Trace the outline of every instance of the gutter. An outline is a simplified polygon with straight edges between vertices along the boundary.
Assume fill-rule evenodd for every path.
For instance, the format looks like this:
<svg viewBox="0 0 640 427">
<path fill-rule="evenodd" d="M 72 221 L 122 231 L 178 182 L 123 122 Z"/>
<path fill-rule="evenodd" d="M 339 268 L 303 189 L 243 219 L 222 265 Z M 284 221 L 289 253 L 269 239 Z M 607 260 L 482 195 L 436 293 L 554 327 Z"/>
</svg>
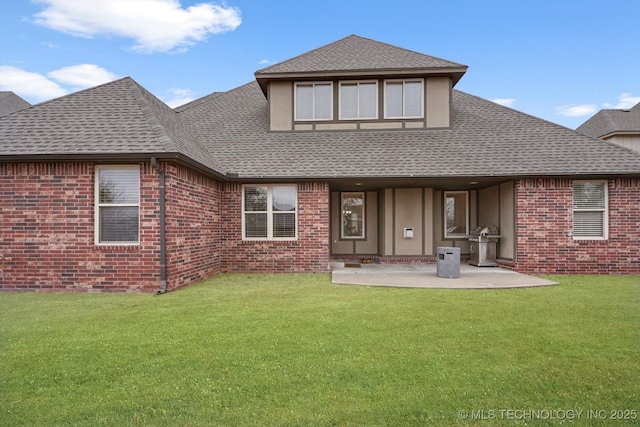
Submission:
<svg viewBox="0 0 640 427">
<path fill-rule="evenodd" d="M 167 277 L 166 254 L 166 201 L 165 178 L 164 172 L 160 169 L 156 157 L 151 157 L 151 166 L 157 171 L 159 180 L 159 193 L 160 215 L 160 288 L 157 292 L 157 294 L 163 294 L 167 292 Z"/>
</svg>

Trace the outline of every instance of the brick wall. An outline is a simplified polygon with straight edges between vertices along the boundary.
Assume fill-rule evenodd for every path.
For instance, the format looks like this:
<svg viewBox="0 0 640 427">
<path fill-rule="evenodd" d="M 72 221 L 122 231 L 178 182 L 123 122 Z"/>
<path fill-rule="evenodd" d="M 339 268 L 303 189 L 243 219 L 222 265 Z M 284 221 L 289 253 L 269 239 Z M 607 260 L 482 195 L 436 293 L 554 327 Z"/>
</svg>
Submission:
<svg viewBox="0 0 640 427">
<path fill-rule="evenodd" d="M 242 241 L 242 185 L 235 183 L 225 183 L 222 197 L 223 221 L 221 229 L 223 254 L 222 267 L 225 272 L 326 272 L 330 271 L 329 250 L 329 190 L 327 182 L 302 182 L 297 184 L 298 212 L 298 239 L 294 241 Z"/>
<path fill-rule="evenodd" d="M 220 244 L 220 183 L 216 180 L 181 166 L 168 164 L 164 166 L 166 182 L 167 261 L 168 289 L 170 290 L 185 286 L 220 272 L 221 264 Z"/>
<path fill-rule="evenodd" d="M 96 246 L 94 240 L 94 165 L 90 163 L 31 163 L 27 164 L 0 164 L 0 290 L 73 291 L 108 292 L 153 291 L 159 288 L 158 254 L 158 213 L 157 209 L 158 181 L 148 164 L 140 164 L 141 199 L 140 232 L 140 246 Z"/>
<path fill-rule="evenodd" d="M 517 237 L 516 261 L 507 266 L 526 273 L 567 274 L 640 274 L 640 178 L 608 180 L 609 226 L 609 238 L 605 240 L 574 240 L 571 234 L 573 225 L 572 202 L 572 181 L 568 179 L 531 179 L 519 180 L 516 184 L 517 217 L 516 222 Z"/>
</svg>

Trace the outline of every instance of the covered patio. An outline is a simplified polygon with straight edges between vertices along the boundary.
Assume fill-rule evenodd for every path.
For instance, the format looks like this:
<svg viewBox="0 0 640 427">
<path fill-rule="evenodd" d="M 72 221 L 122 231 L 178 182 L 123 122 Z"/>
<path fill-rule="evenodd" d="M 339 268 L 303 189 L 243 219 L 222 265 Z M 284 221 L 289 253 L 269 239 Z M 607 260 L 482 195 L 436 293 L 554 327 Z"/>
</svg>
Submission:
<svg viewBox="0 0 640 427">
<path fill-rule="evenodd" d="M 460 264 L 460 278 L 445 278 L 437 276 L 437 264 L 418 263 L 412 264 L 357 264 L 359 267 L 350 267 L 342 262 L 334 262 L 332 276 L 332 283 L 339 284 L 392 287 L 453 289 L 502 289 L 547 286 L 558 283 L 542 278 L 523 274 L 499 267 L 476 267 L 466 264 Z"/>
</svg>

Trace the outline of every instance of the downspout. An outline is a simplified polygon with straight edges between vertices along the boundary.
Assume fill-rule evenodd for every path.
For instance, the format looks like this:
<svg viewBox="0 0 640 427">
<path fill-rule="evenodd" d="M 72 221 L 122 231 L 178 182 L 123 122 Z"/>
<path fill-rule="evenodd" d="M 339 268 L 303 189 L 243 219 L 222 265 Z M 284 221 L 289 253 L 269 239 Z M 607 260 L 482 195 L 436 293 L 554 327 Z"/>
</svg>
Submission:
<svg viewBox="0 0 640 427">
<path fill-rule="evenodd" d="M 167 279 L 166 256 L 166 201 L 165 197 L 166 193 L 165 188 L 165 174 L 159 167 L 156 157 L 151 157 L 151 166 L 155 169 L 158 174 L 159 182 L 159 192 L 160 214 L 160 288 L 157 292 L 157 294 L 163 294 L 167 292 Z"/>
</svg>

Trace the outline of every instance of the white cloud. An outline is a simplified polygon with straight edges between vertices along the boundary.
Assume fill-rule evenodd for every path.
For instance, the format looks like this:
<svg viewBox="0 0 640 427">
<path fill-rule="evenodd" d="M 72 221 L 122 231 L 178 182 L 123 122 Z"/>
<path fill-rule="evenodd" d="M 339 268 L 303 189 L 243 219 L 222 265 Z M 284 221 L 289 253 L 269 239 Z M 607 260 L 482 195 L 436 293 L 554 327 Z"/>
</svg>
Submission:
<svg viewBox="0 0 640 427">
<path fill-rule="evenodd" d="M 556 113 L 558 115 L 569 117 L 579 117 L 593 115 L 597 110 L 597 106 L 592 104 L 570 104 L 566 105 L 555 107 Z"/>
<path fill-rule="evenodd" d="M 40 102 L 68 94 L 68 90 L 42 75 L 38 73 L 29 72 L 16 67 L 8 66 L 0 66 L 0 90 L 7 91 L 11 91 L 24 98 L 28 98 L 33 102 Z"/>
<path fill-rule="evenodd" d="M 188 46 L 207 39 L 209 35 L 233 30 L 241 24 L 240 10 L 233 7 L 225 7 L 213 4 L 201 3 L 183 9 L 178 0 L 107 0 L 93 1 L 71 0 L 37 0 L 45 5 L 45 10 L 35 15 L 35 23 L 39 25 L 69 34 L 88 38 L 118 36 L 131 38 L 135 40 L 134 50 L 147 53 L 154 52 L 184 52 Z"/>
<path fill-rule="evenodd" d="M 48 73 L 47 76 L 62 84 L 71 86 L 73 90 L 78 90 L 99 85 L 116 79 L 119 77 L 103 68 L 93 64 L 79 64 L 58 69 Z"/>
<path fill-rule="evenodd" d="M 618 103 L 616 104 L 603 103 L 604 108 L 609 109 L 629 109 L 631 108 L 640 102 L 640 96 L 634 96 L 630 93 L 623 93 L 618 96 Z"/>
<path fill-rule="evenodd" d="M 258 62 L 258 65 L 268 65 L 273 63 L 274 62 L 268 59 L 263 59 Z"/>
<path fill-rule="evenodd" d="M 171 89 L 170 92 L 172 96 L 171 99 L 167 100 L 166 104 L 172 108 L 178 107 L 194 100 L 193 93 L 190 89 L 179 89 Z"/>
<path fill-rule="evenodd" d="M 507 107 L 511 107 L 515 104 L 516 100 L 512 98 L 497 98 L 492 100 L 493 102 Z"/>
</svg>

